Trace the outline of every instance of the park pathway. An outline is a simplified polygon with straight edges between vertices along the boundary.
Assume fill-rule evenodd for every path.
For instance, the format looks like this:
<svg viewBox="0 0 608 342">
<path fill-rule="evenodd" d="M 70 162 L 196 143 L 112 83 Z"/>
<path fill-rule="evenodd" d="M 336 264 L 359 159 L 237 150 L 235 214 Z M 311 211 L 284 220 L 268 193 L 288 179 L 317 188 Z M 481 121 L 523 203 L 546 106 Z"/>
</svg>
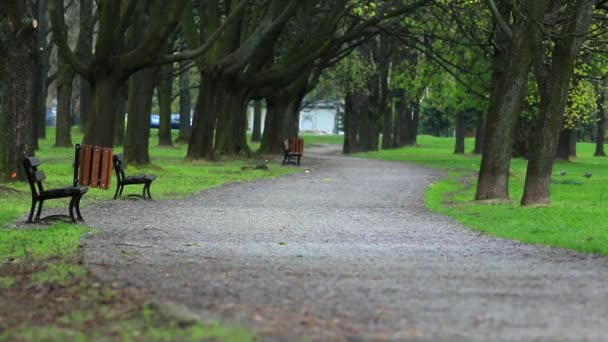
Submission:
<svg viewBox="0 0 608 342">
<path fill-rule="evenodd" d="M 179 304 L 206 320 L 215 318 L 251 328 L 267 340 L 353 340 L 494 341 L 499 340 L 608 341 L 608 258 L 492 238 L 472 231 L 450 219 L 427 211 L 423 202 L 425 188 L 442 176 L 439 172 L 407 164 L 334 156 L 325 147 L 305 156 L 302 168 L 309 171 L 276 179 L 229 185 L 206 191 L 183 200 L 143 202 L 139 201 L 109 201 L 99 203 L 101 210 L 85 210 L 85 218 L 99 228 L 99 232 L 84 239 L 85 261 L 102 281 L 150 290 L 156 298 Z"/>
</svg>

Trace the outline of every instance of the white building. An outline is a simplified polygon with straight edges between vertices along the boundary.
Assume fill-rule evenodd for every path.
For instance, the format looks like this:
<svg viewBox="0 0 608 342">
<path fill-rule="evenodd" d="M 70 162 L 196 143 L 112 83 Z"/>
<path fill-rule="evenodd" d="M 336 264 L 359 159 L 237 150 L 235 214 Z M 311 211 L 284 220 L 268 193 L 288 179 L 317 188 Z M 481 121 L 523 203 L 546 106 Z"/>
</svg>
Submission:
<svg viewBox="0 0 608 342">
<path fill-rule="evenodd" d="M 303 133 L 332 134 L 336 133 L 336 123 L 337 107 L 335 102 L 324 101 L 314 103 L 310 106 L 306 107 L 300 111 L 299 126 L 299 131 Z M 253 107 L 250 105 L 248 113 L 248 130 L 252 132 L 253 126 Z M 262 131 L 263 131 L 266 109 L 262 107 Z"/>
</svg>

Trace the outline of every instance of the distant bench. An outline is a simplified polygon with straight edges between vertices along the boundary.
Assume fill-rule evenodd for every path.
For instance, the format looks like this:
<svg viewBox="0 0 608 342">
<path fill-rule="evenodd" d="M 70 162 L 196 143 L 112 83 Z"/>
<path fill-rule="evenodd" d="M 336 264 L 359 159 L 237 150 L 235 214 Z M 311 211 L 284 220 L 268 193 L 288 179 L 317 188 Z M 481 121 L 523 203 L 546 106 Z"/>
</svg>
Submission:
<svg viewBox="0 0 608 342">
<path fill-rule="evenodd" d="M 113 200 L 122 195 L 125 185 L 144 185 L 141 198 L 142 196 L 144 200 L 152 199 L 150 192 L 150 187 L 152 182 L 156 179 L 156 175 L 147 175 L 147 174 L 131 176 L 125 176 L 126 163 L 125 163 L 123 154 L 118 154 L 113 157 L 114 168 L 117 178 L 117 186 L 115 194 Z M 137 195 L 130 195 L 133 196 L 139 196 Z"/>
<path fill-rule="evenodd" d="M 291 137 L 284 140 L 283 143 L 283 153 L 284 157 L 282 165 L 291 164 L 300 165 L 300 160 L 303 154 L 304 143 L 302 138 Z"/>
</svg>

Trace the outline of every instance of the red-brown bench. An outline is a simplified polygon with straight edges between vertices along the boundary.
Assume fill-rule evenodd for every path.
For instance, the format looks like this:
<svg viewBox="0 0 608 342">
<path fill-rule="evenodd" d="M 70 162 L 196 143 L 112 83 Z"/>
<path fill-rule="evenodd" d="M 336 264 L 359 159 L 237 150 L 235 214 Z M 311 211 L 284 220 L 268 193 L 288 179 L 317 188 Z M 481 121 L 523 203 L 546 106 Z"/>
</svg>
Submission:
<svg viewBox="0 0 608 342">
<path fill-rule="evenodd" d="M 283 141 L 283 153 L 284 157 L 282 165 L 291 164 L 300 165 L 300 160 L 303 154 L 304 145 L 303 138 L 291 137 Z"/>
</svg>

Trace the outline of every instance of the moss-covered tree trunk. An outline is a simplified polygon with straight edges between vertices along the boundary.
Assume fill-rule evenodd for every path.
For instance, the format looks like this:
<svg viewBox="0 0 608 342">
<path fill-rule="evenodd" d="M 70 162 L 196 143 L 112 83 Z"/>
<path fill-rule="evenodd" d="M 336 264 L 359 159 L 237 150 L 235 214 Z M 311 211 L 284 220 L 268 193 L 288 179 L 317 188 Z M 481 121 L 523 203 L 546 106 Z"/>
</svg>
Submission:
<svg viewBox="0 0 608 342">
<path fill-rule="evenodd" d="M 0 181 L 5 182 L 13 179 L 26 180 L 22 164 L 24 157 L 34 155 L 32 113 L 33 86 L 35 55 L 31 49 L 35 46 L 35 22 L 27 13 L 33 13 L 33 0 L 2 0 L 0 4 L 0 143 Z"/>
</svg>

